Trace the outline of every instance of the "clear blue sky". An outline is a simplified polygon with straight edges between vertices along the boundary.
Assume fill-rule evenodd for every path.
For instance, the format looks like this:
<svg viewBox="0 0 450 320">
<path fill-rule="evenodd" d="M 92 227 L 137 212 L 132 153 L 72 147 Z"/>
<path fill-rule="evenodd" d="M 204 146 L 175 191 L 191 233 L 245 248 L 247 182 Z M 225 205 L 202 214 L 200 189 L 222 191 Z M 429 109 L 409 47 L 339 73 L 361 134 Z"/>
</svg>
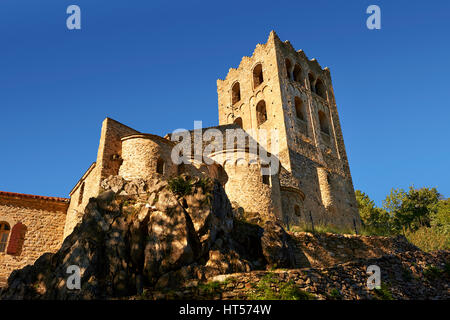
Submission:
<svg viewBox="0 0 450 320">
<path fill-rule="evenodd" d="M 242 56 L 251 55 L 256 44 L 264 42 L 273 28 L 282 40 L 289 39 L 296 49 L 303 49 L 308 57 L 317 59 L 322 66 L 330 67 L 348 155 L 355 188 L 365 191 L 379 204 L 392 187 L 435 186 L 447 198 L 450 193 L 449 165 L 450 161 L 449 135 L 450 112 L 450 1 L 444 1 L 211 1 L 159 1 L 137 0 L 130 1 L 80 0 L 1 0 L 0 5 L 0 92 L 1 124 L 0 190 L 54 196 L 66 196 L 83 173 L 95 159 L 102 120 L 108 116 L 139 130 L 163 135 L 177 128 L 193 128 L 193 120 L 202 120 L 205 127 L 218 124 L 216 79 L 225 77 L 229 68 L 238 66 Z M 66 8 L 72 4 L 80 5 L 82 12 L 82 31 L 69 31 L 66 27 Z M 373 31 L 366 29 L 366 9 L 371 3 L 381 6 L 382 29 Z"/>
</svg>

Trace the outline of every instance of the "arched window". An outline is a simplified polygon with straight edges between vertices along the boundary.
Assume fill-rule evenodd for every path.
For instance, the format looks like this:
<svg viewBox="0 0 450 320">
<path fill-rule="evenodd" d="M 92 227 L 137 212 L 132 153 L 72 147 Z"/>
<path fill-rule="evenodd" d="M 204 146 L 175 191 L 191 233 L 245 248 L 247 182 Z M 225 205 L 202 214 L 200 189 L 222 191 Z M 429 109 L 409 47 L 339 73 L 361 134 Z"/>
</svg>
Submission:
<svg viewBox="0 0 450 320">
<path fill-rule="evenodd" d="M 257 122 L 258 126 L 262 124 L 267 121 L 267 116 L 266 105 L 264 100 L 262 100 L 257 104 L 256 108 L 257 118 Z"/>
<path fill-rule="evenodd" d="M 297 205 L 295 205 L 294 208 L 294 214 L 298 217 L 302 216 L 301 215 L 300 207 Z"/>
<path fill-rule="evenodd" d="M 10 228 L 9 224 L 5 222 L 0 222 L 0 252 L 5 252 L 7 244 Z"/>
<path fill-rule="evenodd" d="M 233 85 L 232 90 L 232 104 L 234 104 L 240 101 L 241 99 L 240 90 L 240 86 L 239 82 L 237 82 Z"/>
<path fill-rule="evenodd" d="M 329 134 L 329 128 L 327 118 L 324 112 L 322 111 L 318 111 L 319 120 L 320 126 L 320 128 L 323 133 Z"/>
<path fill-rule="evenodd" d="M 295 105 L 296 115 L 298 119 L 305 121 L 304 110 L 303 103 L 301 99 L 297 97 L 295 97 Z"/>
<path fill-rule="evenodd" d="M 160 174 L 164 174 L 165 168 L 165 163 L 163 159 L 159 158 L 157 161 L 157 163 L 156 172 Z"/>
<path fill-rule="evenodd" d="M 254 88 L 258 87 L 264 81 L 263 77 L 262 64 L 259 64 L 255 66 L 253 70 L 253 78 Z"/>
<path fill-rule="evenodd" d="M 320 96 L 325 99 L 327 98 L 326 94 L 326 90 L 324 85 L 322 81 L 319 79 L 317 79 L 315 86 L 315 93 L 316 93 Z"/>
<path fill-rule="evenodd" d="M 303 84 L 303 81 L 302 72 L 301 68 L 299 64 L 296 64 L 294 68 L 293 74 L 294 80 L 295 81 L 300 83 Z"/>
<path fill-rule="evenodd" d="M 85 188 L 85 183 L 84 181 L 81 185 L 79 193 L 78 201 L 78 205 L 81 205 L 83 201 L 84 192 Z"/>
<path fill-rule="evenodd" d="M 241 117 L 239 117 L 234 120 L 234 124 L 238 125 L 240 128 L 243 128 L 243 121 Z"/>
<path fill-rule="evenodd" d="M 315 92 L 315 81 L 314 76 L 310 73 L 309 72 L 308 77 L 310 85 L 310 88 L 312 92 Z"/>
<path fill-rule="evenodd" d="M 287 76 L 287 79 L 291 79 L 291 70 L 292 66 L 290 61 L 289 59 L 285 59 L 285 64 Z"/>
</svg>

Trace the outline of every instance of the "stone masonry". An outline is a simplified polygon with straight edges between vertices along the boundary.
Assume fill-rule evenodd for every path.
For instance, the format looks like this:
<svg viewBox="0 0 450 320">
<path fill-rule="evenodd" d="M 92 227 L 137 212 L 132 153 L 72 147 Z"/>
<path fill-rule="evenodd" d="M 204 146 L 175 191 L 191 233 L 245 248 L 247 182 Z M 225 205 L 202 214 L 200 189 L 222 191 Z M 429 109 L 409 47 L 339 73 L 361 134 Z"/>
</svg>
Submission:
<svg viewBox="0 0 450 320">
<path fill-rule="evenodd" d="M 70 192 L 70 201 L 66 199 L 20 195 L 9 196 L 0 194 L 0 223 L 6 223 L 11 228 L 20 222 L 12 242 L 18 248 L 13 255 L 0 251 L 0 277 L 6 277 L 12 270 L 34 262 L 43 252 L 54 252 L 82 219 L 84 210 L 91 197 L 96 197 L 103 191 L 101 182 L 112 176 L 120 176 L 126 180 L 145 179 L 159 175 L 167 179 L 186 173 L 203 172 L 223 185 L 227 195 L 235 210 L 244 216 L 267 221 L 276 220 L 285 226 L 314 223 L 342 227 L 359 228 L 361 223 L 358 211 L 329 70 L 321 67 L 315 59 L 309 60 L 303 51 L 296 51 L 288 41 L 282 42 L 272 30 L 266 44 L 258 44 L 251 57 L 243 57 L 237 69 L 230 69 L 225 79 L 217 81 L 219 126 L 211 128 L 219 132 L 230 130 L 241 130 L 248 139 L 252 139 L 269 151 L 277 144 L 279 151 L 277 156 L 281 164 L 278 171 L 265 175 L 262 170 L 266 165 L 260 154 L 254 153 L 246 147 L 206 152 L 206 159 L 199 159 L 195 156 L 185 156 L 183 164 L 174 164 L 171 156 L 173 149 L 184 141 L 171 141 L 171 133 L 163 137 L 138 131 L 109 118 L 103 121 L 97 157 Z M 277 130 L 276 141 L 265 141 L 261 133 L 256 133 L 255 129 Z M 224 156 L 226 150 L 236 156 L 233 161 Z M 190 135 L 203 134 L 203 129 L 191 131 Z M 208 144 L 201 146 L 202 151 L 207 150 Z M 23 236 L 23 247 L 17 241 Z"/>
</svg>

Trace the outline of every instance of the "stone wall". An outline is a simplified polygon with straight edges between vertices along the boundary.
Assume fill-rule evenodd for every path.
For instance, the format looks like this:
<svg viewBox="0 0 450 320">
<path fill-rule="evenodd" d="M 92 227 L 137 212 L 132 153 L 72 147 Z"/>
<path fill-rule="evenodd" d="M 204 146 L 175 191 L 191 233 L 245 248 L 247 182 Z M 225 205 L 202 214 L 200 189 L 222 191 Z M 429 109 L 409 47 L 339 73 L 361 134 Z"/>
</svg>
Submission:
<svg viewBox="0 0 450 320">
<path fill-rule="evenodd" d="M 122 144 L 121 139 L 126 136 L 139 133 L 139 132 L 110 118 L 106 118 L 102 124 L 101 134 L 96 162 L 92 164 L 75 186 L 70 193 L 70 203 L 64 229 L 64 237 L 70 234 L 77 223 L 81 220 L 84 209 L 90 198 L 98 195 L 100 191 L 100 182 L 111 175 L 117 175 L 122 161 Z"/>
<path fill-rule="evenodd" d="M 62 244 L 64 227 L 66 216 L 66 212 L 68 205 L 68 199 L 44 197 L 0 192 L 0 222 L 7 222 L 11 229 L 17 224 L 21 222 L 24 226 L 24 233 L 17 251 L 13 254 L 8 254 L 6 250 L 0 253 L 0 282 L 4 282 L 11 272 L 16 269 L 19 269 L 29 264 L 33 264 L 35 260 L 45 252 L 56 252 Z M 12 233 L 10 230 L 8 244 L 9 246 Z"/>
<path fill-rule="evenodd" d="M 174 143 L 169 140 L 163 138 L 156 135 L 148 134 L 139 134 L 122 138 L 122 154 L 123 162 L 121 166 L 120 165 L 119 175 L 128 180 L 139 178 L 147 179 L 153 176 L 158 170 L 158 163 L 160 160 L 161 168 L 160 174 L 169 177 L 176 175 L 178 171 L 178 166 L 172 162 L 171 153 Z"/>
<path fill-rule="evenodd" d="M 267 175 L 265 181 L 262 173 L 260 159 L 255 155 L 243 150 L 226 150 L 223 152 L 218 152 L 210 155 L 210 157 L 224 168 L 227 176 L 227 181 L 225 185 L 225 191 L 231 202 L 236 204 L 248 213 L 257 213 L 264 218 L 271 218 L 276 217 L 281 218 L 281 206 L 280 185 L 277 173 L 273 175 Z"/>
</svg>

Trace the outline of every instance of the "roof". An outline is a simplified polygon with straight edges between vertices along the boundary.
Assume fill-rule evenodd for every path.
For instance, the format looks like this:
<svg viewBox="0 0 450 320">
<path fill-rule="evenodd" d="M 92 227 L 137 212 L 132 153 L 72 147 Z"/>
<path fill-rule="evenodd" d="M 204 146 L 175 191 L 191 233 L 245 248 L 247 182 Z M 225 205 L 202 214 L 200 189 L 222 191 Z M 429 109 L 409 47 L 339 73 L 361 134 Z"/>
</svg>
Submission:
<svg viewBox="0 0 450 320">
<path fill-rule="evenodd" d="M 21 198 L 32 199 L 50 201 L 57 202 L 61 202 L 65 203 L 70 201 L 71 200 L 67 198 L 53 197 L 43 196 L 18 193 L 10 192 L 0 191 L 0 196 L 5 196 L 10 197 Z"/>
</svg>

